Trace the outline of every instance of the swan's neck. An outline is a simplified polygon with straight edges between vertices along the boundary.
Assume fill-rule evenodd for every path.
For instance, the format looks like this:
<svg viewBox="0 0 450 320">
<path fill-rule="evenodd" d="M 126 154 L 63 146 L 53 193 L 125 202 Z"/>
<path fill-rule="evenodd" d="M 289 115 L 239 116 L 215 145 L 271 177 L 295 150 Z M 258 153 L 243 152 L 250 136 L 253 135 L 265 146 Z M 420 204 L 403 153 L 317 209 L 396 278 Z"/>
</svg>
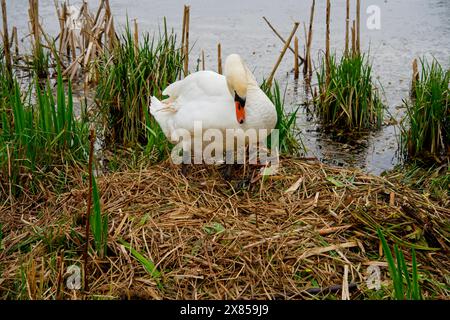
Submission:
<svg viewBox="0 0 450 320">
<path fill-rule="evenodd" d="M 246 108 L 246 120 L 248 127 L 259 128 L 273 129 L 276 123 L 277 119 L 275 107 L 272 102 L 260 88 L 257 84 L 250 84 L 247 89 Z"/>
</svg>

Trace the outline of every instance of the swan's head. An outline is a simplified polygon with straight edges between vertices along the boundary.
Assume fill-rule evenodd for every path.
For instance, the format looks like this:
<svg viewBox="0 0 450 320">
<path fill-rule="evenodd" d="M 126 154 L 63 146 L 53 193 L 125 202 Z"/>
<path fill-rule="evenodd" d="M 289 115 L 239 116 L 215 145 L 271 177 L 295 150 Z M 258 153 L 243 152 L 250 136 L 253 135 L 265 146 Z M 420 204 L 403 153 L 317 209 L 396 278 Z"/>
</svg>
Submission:
<svg viewBox="0 0 450 320">
<path fill-rule="evenodd" d="M 245 106 L 247 94 L 247 90 L 249 86 L 256 84 L 256 81 L 252 74 L 242 59 L 238 54 L 231 54 L 226 58 L 224 72 L 229 90 L 231 94 L 234 98 L 236 111 L 236 116 L 237 120 L 240 124 L 244 123 L 245 119 Z"/>
</svg>

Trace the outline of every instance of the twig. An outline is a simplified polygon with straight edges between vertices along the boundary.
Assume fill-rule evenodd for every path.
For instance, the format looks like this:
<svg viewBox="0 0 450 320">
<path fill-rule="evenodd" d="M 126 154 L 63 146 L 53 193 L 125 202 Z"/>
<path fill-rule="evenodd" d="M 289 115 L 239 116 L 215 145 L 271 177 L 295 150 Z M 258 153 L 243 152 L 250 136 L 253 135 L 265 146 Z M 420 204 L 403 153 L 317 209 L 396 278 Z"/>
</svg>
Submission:
<svg viewBox="0 0 450 320">
<path fill-rule="evenodd" d="M 286 43 L 285 39 L 281 36 L 265 17 L 263 17 L 263 18 L 268 25 L 277 36 L 283 43 Z M 301 61 L 300 65 L 303 65 L 301 64 L 305 63 L 305 59 L 299 55 L 298 56 L 298 57 Z M 290 46 L 288 47 L 291 52 L 295 54 L 295 50 L 291 47 Z"/>
</svg>

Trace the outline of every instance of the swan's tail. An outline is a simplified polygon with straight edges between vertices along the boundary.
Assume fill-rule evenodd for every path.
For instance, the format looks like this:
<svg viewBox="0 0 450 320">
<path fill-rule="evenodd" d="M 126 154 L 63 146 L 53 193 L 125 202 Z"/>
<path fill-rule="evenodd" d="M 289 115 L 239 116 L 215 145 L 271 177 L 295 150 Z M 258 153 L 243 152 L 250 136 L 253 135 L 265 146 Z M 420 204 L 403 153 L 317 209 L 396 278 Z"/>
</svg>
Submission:
<svg viewBox="0 0 450 320">
<path fill-rule="evenodd" d="M 165 104 L 156 98 L 157 97 L 152 96 L 151 99 L 149 109 L 150 113 L 155 119 L 157 121 L 166 137 L 170 140 L 170 136 L 171 136 L 170 132 L 169 123 L 170 117 L 172 114 L 172 112 L 170 112 Z"/>
</svg>

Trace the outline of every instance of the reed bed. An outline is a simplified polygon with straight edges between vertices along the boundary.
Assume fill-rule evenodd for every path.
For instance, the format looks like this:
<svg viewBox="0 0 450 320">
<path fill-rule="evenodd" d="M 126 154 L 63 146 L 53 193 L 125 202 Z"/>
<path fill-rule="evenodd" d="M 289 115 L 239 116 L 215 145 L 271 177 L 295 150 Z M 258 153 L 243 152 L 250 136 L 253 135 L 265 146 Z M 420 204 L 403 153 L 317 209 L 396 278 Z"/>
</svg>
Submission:
<svg viewBox="0 0 450 320">
<path fill-rule="evenodd" d="M 325 126 L 341 129 L 346 131 L 359 130 L 376 129 L 380 128 L 382 124 L 384 107 L 381 100 L 379 92 L 372 80 L 372 68 L 365 55 L 357 55 L 342 56 L 338 62 L 336 56 L 330 57 L 329 64 L 323 61 L 317 73 L 319 92 L 314 101 L 318 115 Z"/>
<path fill-rule="evenodd" d="M 450 97 L 449 92 L 450 74 L 450 70 L 444 70 L 437 60 L 433 59 L 431 63 L 421 58 L 421 72 L 415 71 L 414 79 L 412 87 L 412 101 L 403 100 L 407 111 L 407 115 L 403 122 L 402 138 L 402 142 L 401 146 L 404 154 L 407 158 L 414 159 L 430 160 L 439 162 L 450 154 Z"/>
<path fill-rule="evenodd" d="M 68 172 L 75 169 L 86 160 L 86 145 L 83 136 L 86 131 L 85 121 L 75 118 L 73 110 L 73 99 L 71 86 L 69 82 L 67 93 L 63 84 L 61 72 L 58 73 L 56 90 L 56 94 L 53 93 L 49 83 L 43 85 L 36 79 L 26 92 L 22 92 L 16 80 L 10 80 L 0 71 L 1 85 L 3 90 L 0 96 L 0 160 L 1 194 L 8 194 L 10 198 L 21 193 L 35 192 L 49 190 L 54 190 L 68 182 Z M 35 100 L 30 96 L 35 92 Z M 51 178 L 57 173 L 56 179 Z"/>
<path fill-rule="evenodd" d="M 372 67 L 366 54 L 361 53 L 360 24 L 360 1 L 356 0 L 356 22 L 354 19 L 351 32 L 352 44 L 350 53 L 349 44 L 350 39 L 349 32 L 350 1 L 346 1 L 346 18 L 345 51 L 339 59 L 336 54 L 332 54 L 330 48 L 330 37 L 331 1 L 327 0 L 326 11 L 326 35 L 325 39 L 326 49 L 317 69 L 318 93 L 315 89 L 313 100 L 317 114 L 326 129 L 336 129 L 347 132 L 358 131 L 366 131 L 372 129 L 378 129 L 382 126 L 384 108 L 379 91 L 372 79 Z M 311 23 L 314 15 L 314 1 L 311 11 Z M 307 86 L 311 81 L 311 69 L 310 74 L 307 78 Z M 307 51 L 311 44 L 308 38 Z"/>
<path fill-rule="evenodd" d="M 97 64 L 98 73 L 102 74 L 97 87 L 96 100 L 108 129 L 107 138 L 114 143 L 121 144 L 126 147 L 140 145 L 146 148 L 150 152 L 155 152 L 155 157 L 159 159 L 167 146 L 167 141 L 155 120 L 151 118 L 148 110 L 151 95 L 161 97 L 163 89 L 173 82 L 177 80 L 183 69 L 183 57 L 181 49 L 177 47 L 176 35 L 168 30 L 164 21 L 164 28 L 158 37 L 151 38 L 148 34 L 143 35 L 143 40 L 140 44 L 133 34 L 128 25 L 119 43 L 111 54 L 103 56 Z"/>
<path fill-rule="evenodd" d="M 448 225 L 450 210 L 429 199 L 426 195 L 381 177 L 367 175 L 359 171 L 334 168 L 315 161 L 283 159 L 278 173 L 265 179 L 255 179 L 251 185 L 243 188 L 239 181 L 251 170 L 237 171 L 232 183 L 225 182 L 215 166 L 193 166 L 185 178 L 179 169 L 167 162 L 137 171 L 119 172 L 98 178 L 98 189 L 102 211 L 109 219 L 107 251 L 103 259 L 91 250 L 87 276 L 90 286 L 87 292 L 66 289 L 67 269 L 70 265 L 82 266 L 81 254 L 84 243 L 84 228 L 81 218 L 86 210 L 87 187 L 80 187 L 62 195 L 31 199 L 18 204 L 14 216 L 6 207 L 0 207 L 0 222 L 3 226 L 2 274 L 0 285 L 0 297 L 7 299 L 290 299 L 340 299 L 342 289 L 348 290 L 350 299 L 395 299 L 395 293 L 387 262 L 381 252 L 377 229 L 382 231 L 390 247 L 396 244 L 402 253 L 408 270 L 413 265 L 410 247 L 416 251 L 417 279 L 423 299 L 448 299 L 449 239 Z M 381 271 L 381 290 L 377 291 L 366 288 L 368 266 L 378 266 Z"/>
</svg>

